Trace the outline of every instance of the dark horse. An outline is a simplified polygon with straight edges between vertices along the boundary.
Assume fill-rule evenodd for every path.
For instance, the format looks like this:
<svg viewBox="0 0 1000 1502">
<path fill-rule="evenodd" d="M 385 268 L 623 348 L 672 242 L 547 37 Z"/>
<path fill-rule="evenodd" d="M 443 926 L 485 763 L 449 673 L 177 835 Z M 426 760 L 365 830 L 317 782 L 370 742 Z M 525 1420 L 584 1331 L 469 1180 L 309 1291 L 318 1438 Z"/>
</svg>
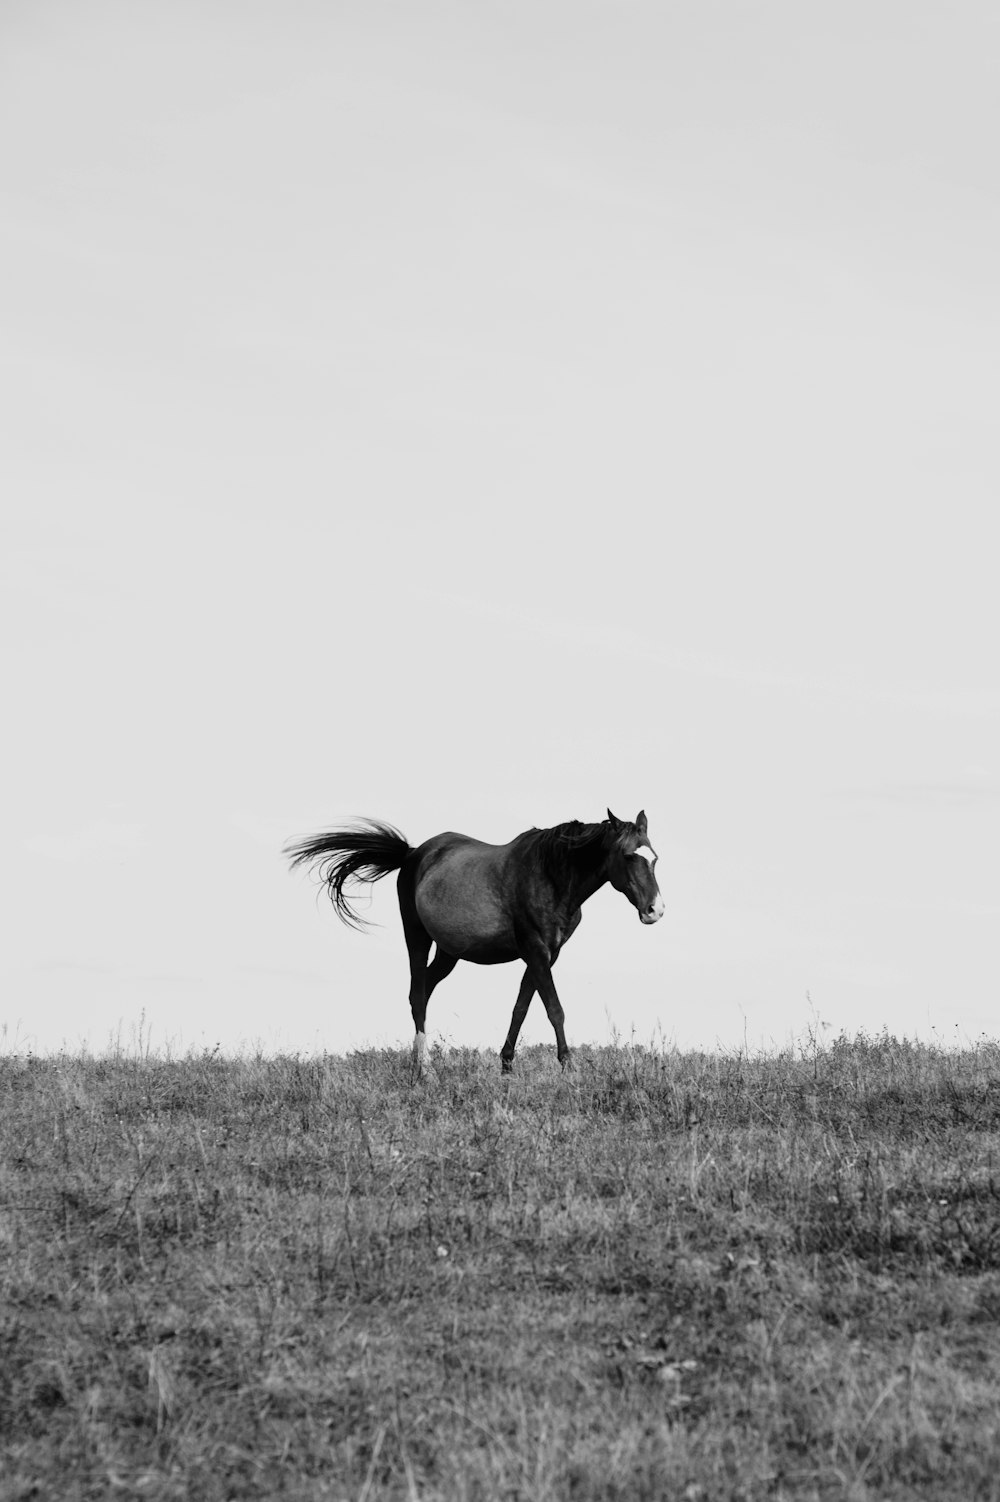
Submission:
<svg viewBox="0 0 1000 1502">
<path fill-rule="evenodd" d="M 414 1059 L 418 1073 L 422 1070 L 426 1045 L 425 1018 L 429 996 L 461 959 L 485 965 L 521 960 L 526 967 L 501 1055 L 503 1073 L 511 1071 L 518 1035 L 535 991 L 539 992 L 556 1035 L 558 1059 L 565 1068 L 569 1058 L 562 1009 L 551 974 L 560 950 L 580 924 L 582 904 L 607 881 L 630 900 L 644 925 L 657 922 L 665 910 L 654 873 L 656 855 L 648 840 L 646 814 L 640 811 L 634 824 L 618 819 L 608 811 L 608 820 L 590 825 L 574 821 L 524 832 L 505 845 L 491 845 L 454 832 L 439 834 L 415 848 L 391 825 L 372 820 L 291 843 L 286 849 L 293 867 L 314 864 L 340 919 L 358 929 L 366 924 L 344 894 L 345 882 L 372 883 L 398 869 L 398 896 L 412 976 L 409 997 L 415 1029 Z M 432 942 L 436 945 L 434 960 L 428 963 Z"/>
</svg>

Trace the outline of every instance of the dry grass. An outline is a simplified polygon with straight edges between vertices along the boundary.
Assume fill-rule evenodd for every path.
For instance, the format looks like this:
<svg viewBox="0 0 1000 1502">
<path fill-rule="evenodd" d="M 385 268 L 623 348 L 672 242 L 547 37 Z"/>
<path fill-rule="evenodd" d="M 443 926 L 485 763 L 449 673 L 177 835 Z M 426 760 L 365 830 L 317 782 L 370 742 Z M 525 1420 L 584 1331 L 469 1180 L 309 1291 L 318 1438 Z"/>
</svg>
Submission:
<svg viewBox="0 0 1000 1502">
<path fill-rule="evenodd" d="M 513 1079 L 501 1080 L 497 1060 L 462 1051 L 436 1054 L 436 1079 L 414 1088 L 405 1057 L 384 1051 L 323 1060 L 115 1057 L 0 1061 L 0 1494 L 4 1497 L 539 1499 L 932 1498 L 1000 1498 L 1000 1173 L 993 1167 L 1000 1129 L 1000 1049 L 988 1042 L 960 1054 L 863 1036 L 801 1055 L 685 1055 L 627 1047 L 579 1051 L 572 1075 L 558 1075 L 549 1049 L 525 1050 Z"/>
</svg>

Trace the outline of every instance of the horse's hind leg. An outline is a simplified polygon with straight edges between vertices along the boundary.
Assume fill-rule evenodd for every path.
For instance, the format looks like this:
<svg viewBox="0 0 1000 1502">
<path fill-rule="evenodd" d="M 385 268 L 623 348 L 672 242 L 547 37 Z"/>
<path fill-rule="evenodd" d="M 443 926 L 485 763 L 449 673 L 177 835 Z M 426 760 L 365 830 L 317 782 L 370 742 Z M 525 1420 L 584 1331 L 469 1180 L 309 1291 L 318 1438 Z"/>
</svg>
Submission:
<svg viewBox="0 0 1000 1502">
<path fill-rule="evenodd" d="M 439 946 L 432 962 L 427 965 L 427 957 L 431 940 L 425 929 L 421 931 L 427 942 L 415 934 L 412 943 L 408 937 L 411 968 L 411 981 L 410 1000 L 415 1028 L 413 1055 L 415 1071 L 418 1076 L 423 1073 L 426 1048 L 425 1024 L 427 1004 L 436 985 L 452 971 L 457 963 L 457 958 L 441 951 Z"/>
<path fill-rule="evenodd" d="M 406 937 L 409 956 L 411 978 L 409 996 L 410 1007 L 415 1029 L 413 1049 L 413 1062 L 417 1076 L 423 1073 L 426 1048 L 425 1024 L 427 1003 L 426 979 L 427 975 L 427 962 L 432 940 L 422 929 L 420 933 L 407 932 Z"/>
<path fill-rule="evenodd" d="M 535 983 L 531 976 L 530 970 L 526 969 L 514 1008 L 508 1034 L 501 1051 L 501 1066 L 503 1075 L 512 1072 L 513 1062 L 518 1036 L 536 989 Z"/>
<path fill-rule="evenodd" d="M 415 1029 L 413 1049 L 413 1065 L 417 1077 L 423 1074 L 426 1049 L 425 1023 L 428 994 L 428 961 L 432 940 L 417 915 L 411 894 L 405 889 L 401 873 L 398 893 L 410 968 L 410 980 L 409 1001 Z"/>
<path fill-rule="evenodd" d="M 458 958 L 442 950 L 438 944 L 433 960 L 427 968 L 426 975 L 425 1006 L 429 1000 L 436 986 L 452 972 L 458 962 Z"/>
</svg>

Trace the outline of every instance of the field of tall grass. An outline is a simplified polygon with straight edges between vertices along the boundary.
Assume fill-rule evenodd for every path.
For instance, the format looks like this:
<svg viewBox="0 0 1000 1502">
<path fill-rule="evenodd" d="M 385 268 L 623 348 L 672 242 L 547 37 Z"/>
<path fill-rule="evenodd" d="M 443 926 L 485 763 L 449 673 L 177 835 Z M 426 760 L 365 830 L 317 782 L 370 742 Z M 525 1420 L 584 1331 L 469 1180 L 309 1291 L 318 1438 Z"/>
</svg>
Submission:
<svg viewBox="0 0 1000 1502">
<path fill-rule="evenodd" d="M 1000 1499 L 1000 1046 L 945 1051 L 881 1035 L 756 1056 L 686 1053 L 626 1046 L 577 1050 L 574 1070 L 560 1075 L 549 1047 L 522 1051 L 515 1076 L 502 1080 L 496 1057 L 438 1049 L 432 1079 L 412 1084 L 408 1056 L 384 1050 L 341 1057 L 154 1057 L 141 1049 L 95 1057 L 0 1059 L 0 1497 L 9 1498 L 142 1498 L 562 1499 L 679 1499 L 683 1502 L 769 1498 Z"/>
</svg>

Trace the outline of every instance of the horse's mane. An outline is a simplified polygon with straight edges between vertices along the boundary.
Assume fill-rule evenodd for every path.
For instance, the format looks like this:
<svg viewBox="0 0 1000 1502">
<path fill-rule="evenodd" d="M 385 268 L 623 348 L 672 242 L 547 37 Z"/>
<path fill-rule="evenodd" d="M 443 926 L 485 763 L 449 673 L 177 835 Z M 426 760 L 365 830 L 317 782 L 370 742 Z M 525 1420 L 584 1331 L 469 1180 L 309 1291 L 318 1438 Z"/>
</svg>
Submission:
<svg viewBox="0 0 1000 1502">
<path fill-rule="evenodd" d="M 540 865 L 552 876 L 559 877 L 572 866 L 580 866 L 579 856 L 596 855 L 599 849 L 609 854 L 616 846 L 623 845 L 627 837 L 628 825 L 623 826 L 617 833 L 607 821 L 599 823 L 583 823 L 576 819 L 547 828 L 532 828 L 519 835 L 515 841 L 525 853 L 534 855 Z"/>
</svg>

